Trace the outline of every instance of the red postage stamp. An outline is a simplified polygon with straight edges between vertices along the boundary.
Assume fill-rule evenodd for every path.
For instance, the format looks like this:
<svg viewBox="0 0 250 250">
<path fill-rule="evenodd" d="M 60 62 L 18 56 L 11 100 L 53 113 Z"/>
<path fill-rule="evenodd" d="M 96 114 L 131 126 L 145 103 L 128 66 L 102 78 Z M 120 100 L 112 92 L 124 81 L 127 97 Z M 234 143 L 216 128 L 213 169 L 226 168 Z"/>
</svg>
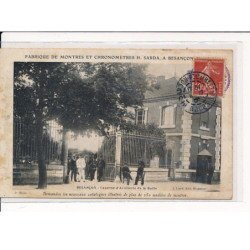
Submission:
<svg viewBox="0 0 250 250">
<path fill-rule="evenodd" d="M 194 60 L 194 71 L 203 73 L 207 75 L 213 80 L 216 87 L 217 96 L 223 96 L 224 88 L 224 60 L 222 59 L 204 59 L 198 58 Z M 199 82 L 194 82 L 194 85 L 192 89 L 192 94 L 195 96 L 199 96 L 201 92 L 200 93 L 200 89 Z"/>
</svg>

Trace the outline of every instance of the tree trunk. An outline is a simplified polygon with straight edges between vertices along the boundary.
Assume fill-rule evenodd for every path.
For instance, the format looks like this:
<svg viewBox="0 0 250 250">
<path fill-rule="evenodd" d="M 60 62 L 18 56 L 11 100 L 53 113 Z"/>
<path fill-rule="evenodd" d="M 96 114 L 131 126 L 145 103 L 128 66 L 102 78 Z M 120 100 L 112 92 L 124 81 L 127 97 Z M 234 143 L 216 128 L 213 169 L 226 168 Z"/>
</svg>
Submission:
<svg viewBox="0 0 250 250">
<path fill-rule="evenodd" d="M 68 131 L 65 129 L 63 129 L 62 147 L 62 155 L 61 160 L 62 158 L 63 172 L 63 180 L 66 184 L 66 180 L 68 169 Z"/>
<path fill-rule="evenodd" d="M 38 164 L 39 178 L 38 185 L 38 189 L 45 189 L 47 186 L 47 171 L 45 161 L 45 156 L 43 146 L 43 125 L 42 121 L 38 121 L 37 126 L 37 148 Z"/>
</svg>

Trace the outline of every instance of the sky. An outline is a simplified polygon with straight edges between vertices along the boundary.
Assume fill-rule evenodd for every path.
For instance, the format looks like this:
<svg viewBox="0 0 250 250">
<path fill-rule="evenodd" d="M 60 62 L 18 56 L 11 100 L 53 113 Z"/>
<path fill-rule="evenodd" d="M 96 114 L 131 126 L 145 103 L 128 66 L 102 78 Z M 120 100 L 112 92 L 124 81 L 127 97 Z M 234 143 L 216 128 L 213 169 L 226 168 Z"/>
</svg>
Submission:
<svg viewBox="0 0 250 250">
<path fill-rule="evenodd" d="M 100 136 L 96 133 L 93 132 L 89 135 L 91 136 L 79 136 L 76 138 L 70 136 L 68 143 L 69 148 L 76 148 L 81 151 L 84 150 L 92 151 L 93 152 L 97 152 L 100 147 L 102 143 L 103 137 Z"/>
<path fill-rule="evenodd" d="M 192 64 L 191 67 L 186 65 L 187 64 L 149 64 L 147 69 L 148 73 L 153 75 L 156 76 L 165 76 L 166 80 L 175 76 L 178 78 L 179 78 L 185 74 L 186 74 L 188 70 L 192 69 Z"/>
</svg>

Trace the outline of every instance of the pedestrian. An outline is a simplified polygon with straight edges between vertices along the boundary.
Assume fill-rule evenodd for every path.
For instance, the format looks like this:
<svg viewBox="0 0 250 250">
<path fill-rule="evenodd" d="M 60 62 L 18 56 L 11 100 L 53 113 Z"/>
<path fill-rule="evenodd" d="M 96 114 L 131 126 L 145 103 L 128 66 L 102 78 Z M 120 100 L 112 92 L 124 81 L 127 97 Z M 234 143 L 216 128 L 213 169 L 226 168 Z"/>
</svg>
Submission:
<svg viewBox="0 0 250 250">
<path fill-rule="evenodd" d="M 85 167 L 85 180 L 88 180 L 90 177 L 90 166 L 89 168 L 90 164 L 90 157 L 91 156 L 87 155 L 85 157 L 86 166 Z"/>
<path fill-rule="evenodd" d="M 129 185 L 130 181 L 131 179 L 132 181 L 131 172 L 127 164 L 126 162 L 122 168 L 122 170 L 123 184 L 125 179 L 127 181 L 127 185 Z"/>
<path fill-rule="evenodd" d="M 203 159 L 202 170 L 202 183 L 207 183 L 207 178 L 208 166 L 208 162 L 207 158 L 205 158 Z"/>
<path fill-rule="evenodd" d="M 65 181 L 66 185 L 67 184 L 70 182 L 70 178 L 69 175 L 70 177 L 71 167 L 71 158 L 72 157 L 68 156 L 67 165 L 67 173 Z"/>
<path fill-rule="evenodd" d="M 208 184 L 212 184 L 212 180 L 215 168 L 214 167 L 211 163 L 208 163 L 207 174 L 207 182 Z"/>
<path fill-rule="evenodd" d="M 76 162 L 77 168 L 79 175 L 79 180 L 81 181 L 83 178 L 83 172 L 85 168 L 86 162 L 85 164 L 85 159 L 82 157 L 78 157 L 77 161 Z"/>
<path fill-rule="evenodd" d="M 145 163 L 141 160 L 138 165 L 139 165 L 137 171 L 137 175 L 135 179 L 135 184 L 133 185 L 137 185 L 139 180 L 141 180 L 141 185 L 144 185 L 144 171 Z"/>
<path fill-rule="evenodd" d="M 97 164 L 97 156 L 95 155 L 91 155 L 89 164 L 89 168 L 90 180 L 92 181 L 94 180 Z"/>
<path fill-rule="evenodd" d="M 71 159 L 71 181 L 73 181 L 73 178 L 76 183 L 77 181 L 77 173 L 78 173 L 77 169 L 76 160 L 77 160 L 75 156 L 74 155 Z"/>
<path fill-rule="evenodd" d="M 97 165 L 97 179 L 99 183 L 102 179 L 104 174 L 105 165 L 106 165 L 105 161 L 102 156 L 103 155 L 99 155 L 99 157 Z"/>
<path fill-rule="evenodd" d="M 206 183 L 207 181 L 207 159 L 206 159 L 202 156 L 201 155 L 201 160 L 199 161 L 199 165 L 197 165 L 196 172 L 196 182 Z"/>
<path fill-rule="evenodd" d="M 202 168 L 201 170 L 202 166 L 201 168 L 202 163 L 202 159 L 200 162 L 199 160 L 199 163 L 196 168 L 196 174 L 195 181 L 197 182 L 201 182 L 202 174 Z"/>
</svg>

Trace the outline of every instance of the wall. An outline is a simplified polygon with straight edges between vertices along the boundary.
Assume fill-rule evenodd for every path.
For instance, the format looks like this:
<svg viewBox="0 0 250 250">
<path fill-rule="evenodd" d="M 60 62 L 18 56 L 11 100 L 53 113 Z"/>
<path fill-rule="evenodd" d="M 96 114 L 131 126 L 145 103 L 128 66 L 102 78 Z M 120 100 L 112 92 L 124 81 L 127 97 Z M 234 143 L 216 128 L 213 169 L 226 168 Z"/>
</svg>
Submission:
<svg viewBox="0 0 250 250">
<path fill-rule="evenodd" d="M 144 108 L 148 107 L 148 116 L 147 123 L 153 123 L 157 125 L 158 126 L 160 126 L 161 108 L 161 107 L 168 106 L 176 106 L 175 113 L 175 128 L 165 128 L 163 129 L 167 132 L 165 133 L 180 133 L 182 132 L 181 123 L 181 119 L 183 112 L 182 108 L 178 106 L 178 100 L 176 99 L 167 99 L 165 98 L 164 100 L 152 102 L 145 102 L 144 104 Z"/>
<path fill-rule="evenodd" d="M 37 185 L 38 183 L 38 165 L 27 166 L 21 165 L 17 166 L 15 165 L 13 169 L 13 184 L 16 185 Z M 62 184 L 63 182 L 63 166 L 61 165 L 48 165 L 47 168 L 47 183 L 50 184 Z"/>
<path fill-rule="evenodd" d="M 191 143 L 189 160 L 190 160 L 190 164 L 188 164 L 188 161 L 183 158 L 183 151 L 185 151 L 186 158 L 189 154 L 189 148 L 185 148 L 185 143 L 183 143 L 183 118 L 184 112 L 182 108 L 178 103 L 178 99 L 172 97 L 172 98 L 161 100 L 149 101 L 145 101 L 144 106 L 148 108 L 147 123 L 153 123 L 160 127 L 161 107 L 172 105 L 176 105 L 175 122 L 175 128 L 163 128 L 167 136 L 167 142 L 171 142 L 175 145 L 170 147 L 173 151 L 173 162 L 177 162 L 180 161 L 184 162 L 184 167 L 189 168 L 195 169 L 197 165 L 197 155 L 199 152 L 199 142 L 202 142 L 203 139 L 206 139 L 210 146 L 208 150 L 212 155 L 212 163 L 215 164 L 215 140 L 214 140 L 216 132 L 215 128 L 216 126 L 216 107 L 212 107 L 209 111 L 208 129 L 200 129 L 201 121 L 201 114 L 194 114 L 190 115 L 192 123 L 191 124 L 191 131 L 185 131 L 186 144 L 190 142 Z M 187 140 L 188 133 L 190 138 L 191 139 Z"/>
<path fill-rule="evenodd" d="M 209 116 L 208 131 L 200 129 L 200 124 L 201 114 L 193 114 L 192 117 L 192 133 L 194 134 L 198 134 L 202 135 L 215 137 L 215 133 L 216 117 L 216 107 L 212 107 L 208 112 L 209 112 Z"/>
</svg>

